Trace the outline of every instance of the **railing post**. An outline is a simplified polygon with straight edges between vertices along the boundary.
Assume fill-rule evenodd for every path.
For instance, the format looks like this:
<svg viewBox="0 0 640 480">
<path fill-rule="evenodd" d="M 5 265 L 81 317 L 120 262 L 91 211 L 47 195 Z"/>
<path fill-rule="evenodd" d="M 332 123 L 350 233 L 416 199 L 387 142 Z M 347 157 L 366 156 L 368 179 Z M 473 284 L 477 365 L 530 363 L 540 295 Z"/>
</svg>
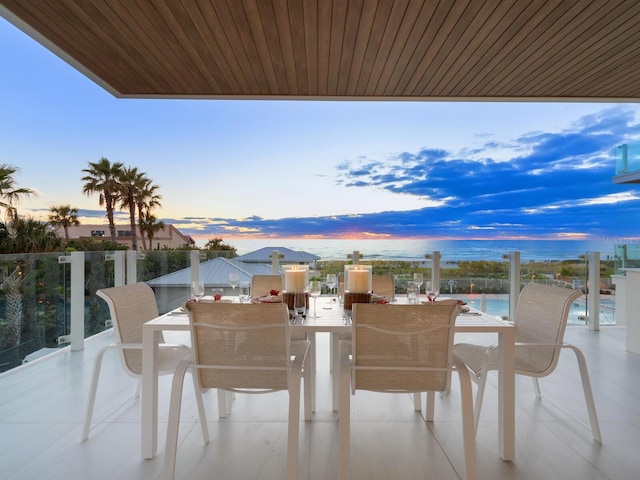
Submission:
<svg viewBox="0 0 640 480">
<path fill-rule="evenodd" d="M 600 254 L 599 252 L 588 252 L 587 257 L 589 266 L 588 283 L 586 287 L 587 295 L 587 302 L 588 316 L 587 320 L 590 330 L 597 331 L 600 329 L 600 323 L 599 319 L 600 309 Z"/>
<path fill-rule="evenodd" d="M 191 277 L 191 283 L 200 281 L 200 250 L 191 250 L 190 253 Z"/>
<path fill-rule="evenodd" d="M 353 251 L 353 253 L 346 256 L 348 257 L 346 258 L 354 260 L 352 262 L 353 265 L 357 265 L 360 263 L 360 259 L 363 258 L 363 255 L 357 251 Z"/>
<path fill-rule="evenodd" d="M 520 252 L 514 252 L 516 251 L 503 255 L 503 259 L 509 260 L 509 320 L 514 321 L 520 292 Z"/>
<path fill-rule="evenodd" d="M 110 254 L 105 254 L 105 261 L 114 261 L 114 287 L 123 286 L 125 283 L 125 252 L 121 250 L 117 250 Z"/>
<path fill-rule="evenodd" d="M 439 251 L 434 251 L 430 254 L 426 254 L 424 259 L 431 259 L 432 261 L 431 281 L 433 286 L 439 290 L 440 290 L 440 263 L 441 255 Z"/>
<path fill-rule="evenodd" d="M 71 263 L 71 278 L 70 282 L 71 288 L 70 311 L 71 322 L 70 322 L 70 334 L 58 338 L 58 343 L 70 343 L 70 347 L 72 351 L 84 350 L 84 310 L 84 304 L 85 298 L 84 294 L 85 262 L 85 256 L 83 251 L 71 252 L 70 256 L 58 256 L 58 263 Z"/>
<path fill-rule="evenodd" d="M 623 144 L 618 146 L 620 150 L 621 156 L 621 162 L 620 169 L 617 173 L 617 174 L 626 173 L 628 172 L 628 146 L 627 144 Z"/>
<path fill-rule="evenodd" d="M 134 250 L 126 250 L 126 268 L 127 272 L 126 277 L 126 284 L 132 284 L 137 282 L 137 266 L 138 252 Z"/>
<path fill-rule="evenodd" d="M 279 250 L 273 250 L 271 254 L 270 253 L 270 257 L 272 261 L 272 274 L 277 276 L 280 272 L 280 265 L 279 261 L 284 258 L 284 254 L 279 254 Z"/>
</svg>

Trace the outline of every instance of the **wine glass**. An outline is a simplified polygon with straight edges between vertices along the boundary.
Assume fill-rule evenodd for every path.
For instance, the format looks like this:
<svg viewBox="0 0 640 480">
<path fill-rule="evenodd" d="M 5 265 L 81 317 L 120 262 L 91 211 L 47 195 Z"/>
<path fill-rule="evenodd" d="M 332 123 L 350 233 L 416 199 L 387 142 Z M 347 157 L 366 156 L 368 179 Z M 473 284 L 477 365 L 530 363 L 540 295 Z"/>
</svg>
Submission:
<svg viewBox="0 0 640 480">
<path fill-rule="evenodd" d="M 195 298 L 196 302 L 197 302 L 201 299 L 204 294 L 204 283 L 201 281 L 193 281 L 191 284 L 191 291 L 193 298 Z"/>
<path fill-rule="evenodd" d="M 417 301 L 419 301 L 420 289 L 421 286 L 424 282 L 424 278 L 423 273 L 414 273 L 413 276 L 413 280 L 417 287 Z"/>
<path fill-rule="evenodd" d="M 232 294 L 235 295 L 235 289 L 239 282 L 239 274 L 236 272 L 230 272 L 229 275 L 229 284 L 232 288 Z"/>
<path fill-rule="evenodd" d="M 320 295 L 321 291 L 321 287 L 322 283 L 319 281 L 310 281 L 309 284 L 309 293 L 312 298 L 313 298 L 314 302 L 314 309 L 313 314 L 310 318 L 320 318 L 317 314 L 316 309 L 317 297 Z"/>
<path fill-rule="evenodd" d="M 429 302 L 435 302 L 436 299 L 439 295 L 439 290 L 435 284 L 431 282 L 427 282 L 426 294 L 428 298 Z"/>
<path fill-rule="evenodd" d="M 296 319 L 300 319 L 300 324 L 302 324 L 304 320 L 304 316 L 306 309 L 306 294 L 304 290 L 296 290 L 294 293 L 294 299 L 293 303 L 295 315 L 296 315 Z"/>
<path fill-rule="evenodd" d="M 330 296 L 329 303 L 330 301 L 330 306 L 332 306 L 333 299 L 331 298 L 333 294 L 333 289 L 336 287 L 337 283 L 337 275 L 335 274 L 327 274 L 326 279 L 326 284 L 328 287 L 330 291 Z"/>
</svg>

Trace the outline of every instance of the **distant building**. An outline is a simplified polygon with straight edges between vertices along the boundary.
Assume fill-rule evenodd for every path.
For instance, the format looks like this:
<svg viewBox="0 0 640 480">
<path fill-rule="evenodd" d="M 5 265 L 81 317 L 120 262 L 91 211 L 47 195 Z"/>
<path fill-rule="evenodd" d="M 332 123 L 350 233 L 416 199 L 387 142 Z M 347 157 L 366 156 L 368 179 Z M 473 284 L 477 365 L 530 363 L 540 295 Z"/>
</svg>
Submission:
<svg viewBox="0 0 640 480">
<path fill-rule="evenodd" d="M 315 262 L 321 259 L 319 256 L 309 253 L 301 251 L 295 251 L 285 247 L 266 247 L 235 257 L 235 260 L 250 264 L 272 264 L 273 259 L 272 256 L 274 252 L 277 252 L 280 257 L 278 262 L 280 265 L 293 264 L 308 264 L 315 268 Z"/>
<path fill-rule="evenodd" d="M 229 273 L 233 272 L 238 273 L 239 282 L 250 282 L 254 274 L 267 275 L 272 273 L 270 265 L 260 264 L 247 264 L 231 259 L 218 257 L 199 264 L 199 276 L 205 286 L 205 295 L 210 295 L 212 287 L 222 288 L 225 295 L 238 295 L 238 290 L 229 286 Z M 191 296 L 190 288 L 191 282 L 191 268 L 189 267 L 145 282 L 154 289 L 160 312 L 165 312 L 178 307 Z"/>
<path fill-rule="evenodd" d="M 320 259 L 318 256 L 304 252 L 295 251 L 282 247 L 268 247 L 231 259 L 218 257 L 199 264 L 199 277 L 205 286 L 205 295 L 211 295 L 211 288 L 222 288 L 224 295 L 238 295 L 238 290 L 229 286 L 229 273 L 233 272 L 238 273 L 239 282 L 251 282 L 253 275 L 268 275 L 273 273 L 271 256 L 274 251 L 278 251 L 278 255 L 284 255 L 278 260 L 278 265 L 291 264 L 311 264 Z M 145 282 L 154 289 L 160 312 L 165 312 L 180 306 L 187 299 L 191 296 L 190 288 L 191 282 L 191 266 Z M 255 295 L 267 293 L 259 292 Z M 277 270 L 281 273 L 281 269 Z"/>
<path fill-rule="evenodd" d="M 174 248 L 195 247 L 195 242 L 190 236 L 182 234 L 178 229 L 170 223 L 154 234 L 153 239 L 153 245 L 149 246 L 147 240 L 147 250 L 156 250 L 166 248 Z M 68 227 L 69 239 L 91 239 L 110 240 L 109 224 L 99 224 L 87 225 L 83 224 L 78 226 L 72 226 Z M 130 225 L 116 225 L 116 241 L 118 244 L 125 245 L 131 248 L 132 246 L 131 230 Z M 143 249 L 143 241 L 138 231 L 137 235 L 138 241 L 138 249 Z M 60 227 L 56 229 L 59 236 L 64 237 L 64 229 Z"/>
</svg>

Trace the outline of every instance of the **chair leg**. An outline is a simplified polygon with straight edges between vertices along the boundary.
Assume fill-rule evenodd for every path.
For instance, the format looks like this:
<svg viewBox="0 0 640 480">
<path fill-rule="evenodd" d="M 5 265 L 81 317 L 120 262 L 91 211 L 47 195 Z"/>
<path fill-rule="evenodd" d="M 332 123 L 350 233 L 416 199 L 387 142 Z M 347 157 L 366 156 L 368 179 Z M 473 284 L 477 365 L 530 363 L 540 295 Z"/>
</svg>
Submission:
<svg viewBox="0 0 640 480">
<path fill-rule="evenodd" d="M 193 372 L 193 383 L 195 392 L 195 396 L 199 415 L 199 420 L 200 422 L 202 435 L 204 444 L 208 444 L 210 439 L 209 434 L 208 427 L 204 405 L 203 398 L 203 393 L 199 385 L 197 377 L 197 372 Z"/>
<path fill-rule="evenodd" d="M 299 431 L 300 393 L 301 388 L 300 381 L 300 372 L 293 376 L 289 393 L 289 412 L 287 450 L 287 467 L 286 480 L 298 480 Z"/>
<path fill-rule="evenodd" d="M 104 354 L 109 347 L 103 347 L 95 357 L 89 392 L 81 436 L 81 442 L 86 441 L 88 437 L 94 408 L 99 376 L 100 374 L 102 361 Z"/>
<path fill-rule="evenodd" d="M 451 391 L 451 372 L 447 372 L 446 382 L 446 386 L 444 390 L 440 393 L 441 397 L 446 397 L 450 395 Z"/>
<path fill-rule="evenodd" d="M 230 406 L 231 400 L 227 394 L 227 391 L 222 389 L 217 389 L 218 409 L 218 414 L 219 418 L 226 418 L 230 410 Z"/>
<path fill-rule="evenodd" d="M 413 394 L 414 402 L 414 410 L 419 412 L 423 410 L 422 409 L 421 392 L 416 392 Z"/>
<path fill-rule="evenodd" d="M 304 383 L 304 417 L 305 421 L 311 421 L 314 407 L 313 404 L 313 398 L 314 390 L 313 385 L 314 379 L 314 375 L 312 370 L 313 366 L 312 360 L 310 356 L 310 350 L 307 354 L 303 367 Z"/>
<path fill-rule="evenodd" d="M 435 402 L 435 391 L 428 391 L 426 397 L 426 409 L 425 420 L 429 422 L 433 422 L 434 418 Z"/>
<path fill-rule="evenodd" d="M 175 475 L 175 469 L 181 406 L 184 378 L 187 370 L 191 362 L 182 360 L 178 365 L 175 371 L 172 383 L 169 412 L 165 450 L 165 459 L 163 475 L 163 480 L 173 480 Z"/>
<path fill-rule="evenodd" d="M 579 367 L 583 388 L 586 403 L 589 416 L 593 439 L 602 444 L 602 439 L 594 400 L 586 360 L 581 350 L 571 345 L 567 345 L 565 346 L 572 349 L 576 355 Z"/>
<path fill-rule="evenodd" d="M 465 460 L 465 476 L 466 480 L 475 480 L 477 476 L 476 442 L 477 424 L 477 416 L 474 415 L 471 383 L 469 371 L 465 365 L 461 363 L 457 367 L 460 382 L 463 425 L 463 437 Z M 472 424 L 474 417 L 476 424 Z"/>
<path fill-rule="evenodd" d="M 340 369 L 339 412 L 339 439 L 338 450 L 339 454 L 338 475 L 338 480 L 349 480 L 350 472 L 350 400 L 351 392 L 350 363 L 347 348 L 340 346 Z"/>
<path fill-rule="evenodd" d="M 541 392 L 538 378 L 536 377 L 530 377 L 532 378 L 535 394 L 538 399 L 542 400 Z"/>
<path fill-rule="evenodd" d="M 475 404 L 474 411 L 474 424 L 476 432 L 477 433 L 482 406 L 483 398 L 486 385 L 487 376 L 488 372 L 484 371 L 477 378 L 477 382 L 478 388 L 477 388 Z"/>
</svg>

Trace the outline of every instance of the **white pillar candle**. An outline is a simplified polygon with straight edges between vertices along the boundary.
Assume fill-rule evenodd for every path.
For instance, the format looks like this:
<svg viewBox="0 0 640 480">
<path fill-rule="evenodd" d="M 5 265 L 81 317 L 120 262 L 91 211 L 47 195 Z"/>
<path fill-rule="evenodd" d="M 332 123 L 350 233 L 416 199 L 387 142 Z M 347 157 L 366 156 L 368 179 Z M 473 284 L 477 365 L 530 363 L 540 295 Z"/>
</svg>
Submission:
<svg viewBox="0 0 640 480">
<path fill-rule="evenodd" d="M 304 290 L 306 287 L 306 270 L 285 270 L 285 290 L 288 292 L 292 292 L 296 290 Z"/>
<path fill-rule="evenodd" d="M 351 293 L 368 293 L 370 289 L 369 286 L 369 270 L 363 270 L 351 269 L 348 273 L 348 281 L 347 290 Z"/>
</svg>

